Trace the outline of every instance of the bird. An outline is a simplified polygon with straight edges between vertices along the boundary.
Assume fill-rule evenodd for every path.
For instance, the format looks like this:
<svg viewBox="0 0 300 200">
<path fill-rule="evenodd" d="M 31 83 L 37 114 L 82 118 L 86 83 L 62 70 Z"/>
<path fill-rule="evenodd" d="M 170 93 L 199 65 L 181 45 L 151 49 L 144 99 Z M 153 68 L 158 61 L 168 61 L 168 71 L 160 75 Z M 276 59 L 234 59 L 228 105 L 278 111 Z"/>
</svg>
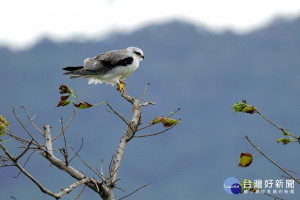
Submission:
<svg viewBox="0 0 300 200">
<path fill-rule="evenodd" d="M 70 66 L 61 68 L 66 71 L 63 75 L 70 75 L 69 78 L 89 78 L 88 84 L 99 84 L 104 82 L 113 86 L 117 83 L 117 90 L 122 93 L 126 92 L 125 91 L 125 83 L 123 80 L 136 70 L 139 66 L 139 62 L 144 59 L 144 53 L 140 48 L 131 46 L 127 48 L 120 50 L 112 50 L 98 55 L 92 58 L 85 58 L 83 66 Z"/>
</svg>

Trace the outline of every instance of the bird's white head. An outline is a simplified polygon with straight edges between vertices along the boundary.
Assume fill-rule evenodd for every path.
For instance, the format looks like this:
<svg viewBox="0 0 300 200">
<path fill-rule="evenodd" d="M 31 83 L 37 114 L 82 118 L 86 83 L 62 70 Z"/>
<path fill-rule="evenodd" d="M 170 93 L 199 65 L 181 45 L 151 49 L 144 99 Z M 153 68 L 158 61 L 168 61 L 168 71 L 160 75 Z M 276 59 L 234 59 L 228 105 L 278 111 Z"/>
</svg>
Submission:
<svg viewBox="0 0 300 200">
<path fill-rule="evenodd" d="M 142 61 L 144 58 L 144 54 L 142 50 L 140 48 L 136 47 L 128 47 L 127 50 L 132 53 L 133 53 L 134 56 L 140 61 Z"/>
</svg>

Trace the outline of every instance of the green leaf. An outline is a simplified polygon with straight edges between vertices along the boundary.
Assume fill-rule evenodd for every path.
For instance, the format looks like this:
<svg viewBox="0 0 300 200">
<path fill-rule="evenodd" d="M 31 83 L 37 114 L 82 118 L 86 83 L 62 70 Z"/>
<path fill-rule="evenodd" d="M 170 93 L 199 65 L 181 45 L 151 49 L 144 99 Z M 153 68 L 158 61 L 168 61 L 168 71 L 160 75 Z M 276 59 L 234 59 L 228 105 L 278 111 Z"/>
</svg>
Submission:
<svg viewBox="0 0 300 200">
<path fill-rule="evenodd" d="M 64 101 L 60 101 L 57 106 L 57 107 L 64 106 L 65 106 L 72 102 L 73 101 L 67 100 L 62 100 Z"/>
<path fill-rule="evenodd" d="M 232 108 L 234 109 L 234 113 L 239 112 L 241 112 L 244 107 L 244 103 L 243 103 L 238 102 L 234 104 Z"/>
<path fill-rule="evenodd" d="M 76 108 L 82 109 L 86 109 L 91 107 L 94 105 L 87 103 L 89 102 L 82 101 L 84 102 L 81 102 L 78 104 L 73 103 Z"/>
<path fill-rule="evenodd" d="M 252 114 L 256 111 L 256 108 L 254 106 L 246 104 L 247 103 L 240 102 L 238 102 L 234 104 L 232 108 L 234 109 L 234 113 L 239 112 L 247 113 Z"/>
<path fill-rule="evenodd" d="M 289 142 L 293 142 L 293 140 L 289 138 L 280 138 L 276 141 L 279 143 L 281 142 L 285 145 L 289 143 Z"/>
<path fill-rule="evenodd" d="M 0 115 L 0 136 L 4 135 L 5 133 L 5 131 L 9 125 L 9 123 L 5 118 L 4 116 Z"/>
</svg>

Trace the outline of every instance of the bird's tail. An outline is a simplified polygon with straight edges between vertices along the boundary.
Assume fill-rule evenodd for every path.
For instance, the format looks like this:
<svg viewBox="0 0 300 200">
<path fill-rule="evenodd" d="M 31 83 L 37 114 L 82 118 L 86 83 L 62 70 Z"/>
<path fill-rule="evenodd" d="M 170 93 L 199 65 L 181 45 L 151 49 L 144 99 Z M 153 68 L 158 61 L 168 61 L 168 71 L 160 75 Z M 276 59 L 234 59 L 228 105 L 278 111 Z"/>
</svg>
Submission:
<svg viewBox="0 0 300 200">
<path fill-rule="evenodd" d="M 64 70 L 69 72 L 65 72 L 64 75 L 71 74 L 75 74 L 81 70 L 82 68 L 83 70 L 83 66 L 69 66 L 61 69 L 63 69 Z"/>
<path fill-rule="evenodd" d="M 62 74 L 65 75 L 74 75 L 69 77 L 70 78 L 75 78 L 80 77 L 80 72 L 83 68 L 83 66 L 67 66 L 69 67 L 61 68 L 66 71 L 68 71 Z"/>
</svg>

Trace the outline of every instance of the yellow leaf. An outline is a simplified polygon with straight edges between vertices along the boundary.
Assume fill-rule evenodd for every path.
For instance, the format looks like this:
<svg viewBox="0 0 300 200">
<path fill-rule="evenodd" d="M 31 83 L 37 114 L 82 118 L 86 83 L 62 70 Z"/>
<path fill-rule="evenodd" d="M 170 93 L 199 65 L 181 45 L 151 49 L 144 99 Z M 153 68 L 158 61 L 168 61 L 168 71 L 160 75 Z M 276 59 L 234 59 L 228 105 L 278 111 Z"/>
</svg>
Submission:
<svg viewBox="0 0 300 200">
<path fill-rule="evenodd" d="M 253 157 L 250 153 L 241 153 L 240 157 L 239 164 L 238 166 L 243 167 L 247 167 L 252 163 Z"/>
<path fill-rule="evenodd" d="M 160 116 L 156 117 L 153 121 L 152 119 L 152 122 L 149 123 L 151 124 L 161 123 L 160 122 L 164 125 L 163 126 L 167 128 L 168 127 L 170 127 L 176 124 L 180 123 L 180 121 L 178 120 L 173 119 L 165 117 Z"/>
</svg>

